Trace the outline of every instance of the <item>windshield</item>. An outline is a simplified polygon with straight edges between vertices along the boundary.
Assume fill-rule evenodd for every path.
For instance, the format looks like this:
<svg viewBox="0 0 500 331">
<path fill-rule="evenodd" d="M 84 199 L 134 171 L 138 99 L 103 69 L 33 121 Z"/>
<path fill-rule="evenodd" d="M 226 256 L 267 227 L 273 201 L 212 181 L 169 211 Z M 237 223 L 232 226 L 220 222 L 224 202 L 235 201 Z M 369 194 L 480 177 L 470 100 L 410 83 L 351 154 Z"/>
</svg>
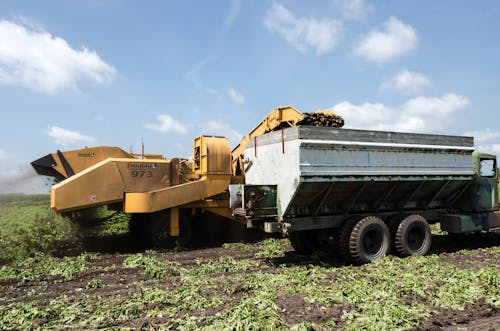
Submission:
<svg viewBox="0 0 500 331">
<path fill-rule="evenodd" d="M 480 176 L 485 177 L 493 177 L 495 176 L 496 166 L 495 162 L 496 163 L 494 159 L 481 159 L 480 162 Z"/>
</svg>

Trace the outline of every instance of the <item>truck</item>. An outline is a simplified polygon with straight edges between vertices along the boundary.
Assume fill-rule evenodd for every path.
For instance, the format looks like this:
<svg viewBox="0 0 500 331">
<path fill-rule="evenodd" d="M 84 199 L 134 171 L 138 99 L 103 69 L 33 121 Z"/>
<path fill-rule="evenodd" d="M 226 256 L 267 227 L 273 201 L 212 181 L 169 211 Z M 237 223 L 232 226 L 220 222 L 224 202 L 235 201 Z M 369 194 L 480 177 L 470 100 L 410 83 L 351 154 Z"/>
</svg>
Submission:
<svg viewBox="0 0 500 331">
<path fill-rule="evenodd" d="M 131 214 L 130 229 L 140 237 L 153 242 L 160 240 L 188 245 L 195 238 L 203 237 L 207 229 L 219 218 L 267 233 L 287 235 L 296 253 L 303 254 L 334 247 L 344 260 L 353 263 L 366 263 L 391 253 L 404 257 L 416 254 L 424 255 L 429 252 L 432 240 L 430 225 L 439 223 L 442 230 L 455 234 L 500 230 L 499 179 L 496 156 L 475 151 L 473 137 L 346 129 L 342 118 L 329 110 L 303 114 L 291 106 L 273 109 L 232 151 L 226 138 L 217 136 L 200 136 L 194 139 L 192 161 L 176 157 L 167 159 L 157 154 L 130 154 L 116 147 L 96 147 L 64 152 L 58 151 L 33 161 L 32 165 L 39 174 L 54 177 L 59 182 L 51 187 L 51 208 L 67 215 L 105 205 L 112 209 Z"/>
</svg>

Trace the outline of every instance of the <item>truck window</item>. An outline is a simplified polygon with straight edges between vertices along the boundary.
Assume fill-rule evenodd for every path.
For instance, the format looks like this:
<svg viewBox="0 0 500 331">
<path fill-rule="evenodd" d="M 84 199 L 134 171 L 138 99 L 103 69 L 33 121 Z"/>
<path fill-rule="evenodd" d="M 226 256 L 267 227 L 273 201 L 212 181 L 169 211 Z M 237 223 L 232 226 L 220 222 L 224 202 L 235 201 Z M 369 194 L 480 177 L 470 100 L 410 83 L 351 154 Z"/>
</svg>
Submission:
<svg viewBox="0 0 500 331">
<path fill-rule="evenodd" d="M 481 159 L 480 162 L 480 176 L 485 177 L 494 177 L 495 175 L 496 166 L 495 164 L 495 160 L 491 159 Z"/>
</svg>

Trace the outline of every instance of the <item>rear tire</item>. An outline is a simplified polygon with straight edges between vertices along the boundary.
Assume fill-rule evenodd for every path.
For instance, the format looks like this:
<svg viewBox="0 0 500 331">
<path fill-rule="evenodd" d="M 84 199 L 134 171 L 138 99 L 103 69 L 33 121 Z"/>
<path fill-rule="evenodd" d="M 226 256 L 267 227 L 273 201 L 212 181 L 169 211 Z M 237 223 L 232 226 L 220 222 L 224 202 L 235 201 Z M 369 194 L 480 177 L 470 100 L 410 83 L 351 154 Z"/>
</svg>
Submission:
<svg viewBox="0 0 500 331">
<path fill-rule="evenodd" d="M 291 244 L 296 252 L 296 253 L 305 255 L 313 253 L 319 249 L 319 243 L 317 238 L 317 234 L 315 230 L 309 230 L 305 231 L 297 231 L 289 233 L 289 239 Z"/>
<path fill-rule="evenodd" d="M 384 221 L 387 225 L 390 233 L 391 241 L 391 254 L 396 255 L 397 255 L 396 247 L 395 242 L 395 238 L 397 230 L 402 221 L 408 216 L 408 214 L 404 214 L 400 213 L 401 214 L 394 214 Z"/>
<path fill-rule="evenodd" d="M 360 218 L 358 217 L 352 217 L 346 219 L 340 230 L 338 238 L 338 245 L 337 249 L 342 259 L 343 259 L 347 262 L 352 262 L 352 258 L 350 253 L 349 246 L 350 237 L 352 230 Z"/>
<path fill-rule="evenodd" d="M 430 249 L 432 241 L 432 235 L 427 221 L 421 216 L 416 214 L 412 214 L 403 219 L 395 231 L 394 240 L 394 244 L 396 252 L 399 256 L 404 257 L 414 255 L 426 255 Z"/>
<path fill-rule="evenodd" d="M 371 262 L 373 260 L 386 256 L 390 249 L 390 234 L 387 226 L 380 218 L 373 216 L 367 216 L 359 220 L 355 218 L 347 221 L 341 230 L 340 239 L 340 250 L 343 256 L 347 261 L 359 264 Z"/>
</svg>

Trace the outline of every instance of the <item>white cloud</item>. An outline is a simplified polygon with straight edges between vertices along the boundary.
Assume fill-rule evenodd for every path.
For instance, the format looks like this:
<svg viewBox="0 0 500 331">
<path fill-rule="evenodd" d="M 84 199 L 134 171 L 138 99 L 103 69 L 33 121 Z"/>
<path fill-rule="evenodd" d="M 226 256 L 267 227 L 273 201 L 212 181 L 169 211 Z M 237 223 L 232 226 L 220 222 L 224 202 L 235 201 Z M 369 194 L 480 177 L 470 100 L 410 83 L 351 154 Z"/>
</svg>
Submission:
<svg viewBox="0 0 500 331">
<path fill-rule="evenodd" d="M 243 94 L 233 88 L 229 88 L 227 94 L 228 96 L 234 103 L 241 104 L 245 102 L 245 98 Z"/>
<path fill-rule="evenodd" d="M 500 143 L 495 143 L 493 144 L 482 145 L 478 145 L 477 144 L 476 149 L 481 152 L 495 154 L 500 155 Z"/>
<path fill-rule="evenodd" d="M 454 94 L 446 94 L 439 98 L 419 97 L 408 100 L 403 105 L 396 107 L 392 107 L 379 103 L 364 103 L 360 105 L 355 105 L 345 101 L 333 106 L 332 110 L 338 113 L 344 117 L 346 123 L 346 127 L 360 129 L 382 130 L 406 132 L 441 132 L 447 128 L 452 122 L 452 115 L 457 112 L 464 109 L 470 104 L 466 97 Z"/>
<path fill-rule="evenodd" d="M 43 93 L 54 94 L 68 88 L 77 90 L 80 83 L 87 82 L 100 84 L 110 82 L 117 71 L 100 58 L 98 54 L 84 47 L 80 50 L 75 50 L 63 39 L 42 31 L 37 31 L 32 28 L 4 20 L 0 20 L 0 71 L 0 84 L 24 86 Z"/>
<path fill-rule="evenodd" d="M 206 93 L 214 95 L 218 95 L 219 93 L 220 92 L 216 89 L 209 87 L 205 87 L 204 90 Z"/>
<path fill-rule="evenodd" d="M 340 11 L 343 18 L 347 19 L 360 20 L 364 20 L 368 14 L 371 9 L 363 0 L 334 0 L 334 4 Z"/>
<path fill-rule="evenodd" d="M 228 124 L 221 120 L 210 120 L 202 125 L 201 127 L 204 134 L 208 134 L 227 137 L 233 147 L 243 138 L 243 134 L 234 129 Z"/>
<path fill-rule="evenodd" d="M 6 159 L 8 158 L 8 154 L 7 153 L 4 149 L 0 149 L 0 159 Z"/>
<path fill-rule="evenodd" d="M 191 82 L 200 87 L 202 87 L 202 85 L 198 76 L 204 68 L 215 60 L 216 59 L 212 56 L 208 56 L 203 59 L 190 68 L 188 70 L 184 75 L 184 78 Z"/>
<path fill-rule="evenodd" d="M 390 79 L 383 82 L 380 86 L 380 91 L 387 91 L 391 90 L 404 93 L 409 94 L 417 93 L 430 86 L 431 86 L 431 82 L 425 75 L 418 73 L 406 70 L 404 70 Z"/>
<path fill-rule="evenodd" d="M 267 11 L 264 23 L 269 30 L 276 32 L 295 48 L 303 53 L 307 53 L 311 48 L 318 55 L 324 54 L 330 52 L 337 45 L 342 29 L 342 24 L 337 21 L 326 19 L 317 19 L 313 18 L 297 17 L 290 11 L 280 4 L 274 2 L 270 9 Z"/>
<path fill-rule="evenodd" d="M 469 104 L 468 99 L 462 96 L 454 94 L 446 94 L 441 97 L 425 97 L 421 96 L 409 100 L 404 104 L 403 109 L 405 112 L 412 116 L 431 116 L 443 117 L 445 118 L 458 110 L 465 109 Z"/>
<path fill-rule="evenodd" d="M 220 90 L 210 87 L 203 87 L 203 91 L 208 94 L 212 96 L 216 97 L 221 100 L 228 99 L 233 102 L 237 104 L 241 104 L 245 103 L 245 97 L 243 93 L 239 91 L 234 88 L 229 88 L 225 91 L 224 89 Z"/>
<path fill-rule="evenodd" d="M 165 114 L 156 116 L 159 123 L 154 124 L 150 123 L 144 125 L 145 128 L 155 131 L 164 132 L 172 132 L 177 133 L 184 134 L 188 132 L 187 128 L 177 121 L 170 116 Z"/>
<path fill-rule="evenodd" d="M 94 142 L 95 138 L 82 134 L 76 131 L 72 131 L 56 126 L 51 126 L 47 132 L 48 135 L 53 138 L 55 143 L 58 145 L 65 146 L 83 144 L 90 144 Z"/>
<path fill-rule="evenodd" d="M 221 37 L 225 37 L 225 36 L 230 30 L 234 24 L 235 21 L 241 10 L 242 4 L 242 0 L 231 0 L 229 6 L 224 23 L 221 29 Z"/>
<path fill-rule="evenodd" d="M 390 17 L 389 20 L 383 23 L 383 30 L 375 29 L 369 32 L 368 35 L 363 38 L 354 49 L 354 54 L 363 58 L 369 61 L 381 64 L 399 57 L 412 50 L 417 47 L 417 35 L 415 31 L 411 26 L 404 23 L 394 17 Z"/>
<path fill-rule="evenodd" d="M 464 133 L 464 135 L 469 136 L 473 136 L 476 147 L 477 150 L 483 152 L 494 154 L 500 154 L 500 143 L 498 143 L 500 136 L 500 132 L 489 128 L 483 130 L 471 131 Z"/>
<path fill-rule="evenodd" d="M 500 138 L 500 132 L 489 128 L 483 130 L 471 131 L 464 133 L 464 135 L 468 136 L 472 136 L 475 138 L 475 142 L 478 144 L 482 144 L 489 141 Z"/>
</svg>

